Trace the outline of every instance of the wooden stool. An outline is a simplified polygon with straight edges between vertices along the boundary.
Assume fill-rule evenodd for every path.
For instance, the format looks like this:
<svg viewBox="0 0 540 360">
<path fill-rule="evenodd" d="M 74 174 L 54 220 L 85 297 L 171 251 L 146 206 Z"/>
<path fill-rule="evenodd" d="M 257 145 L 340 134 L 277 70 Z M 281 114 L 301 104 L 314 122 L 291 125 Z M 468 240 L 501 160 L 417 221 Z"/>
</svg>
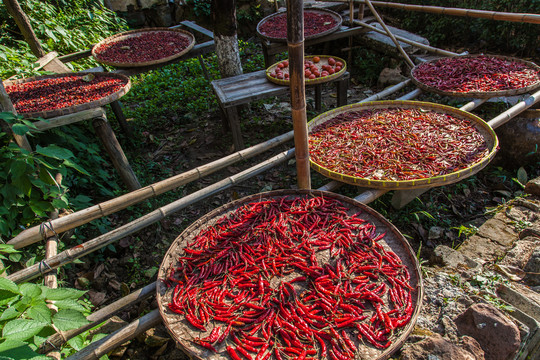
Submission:
<svg viewBox="0 0 540 360">
<path fill-rule="evenodd" d="M 234 146 L 236 151 L 240 150 L 244 148 L 240 127 L 239 116 L 237 107 L 243 104 L 247 104 L 254 100 L 264 99 L 275 96 L 287 94 L 289 91 L 289 86 L 278 85 L 267 80 L 264 70 L 212 81 L 212 86 L 224 115 L 224 125 L 228 125 L 232 132 Z M 332 80 L 331 82 L 336 82 L 337 90 L 337 107 L 342 106 L 347 104 L 347 91 L 350 74 L 346 72 L 340 77 Z M 317 110 L 321 111 L 322 98 L 321 94 L 322 84 L 318 84 L 307 87 L 315 87 L 315 104 Z"/>
</svg>

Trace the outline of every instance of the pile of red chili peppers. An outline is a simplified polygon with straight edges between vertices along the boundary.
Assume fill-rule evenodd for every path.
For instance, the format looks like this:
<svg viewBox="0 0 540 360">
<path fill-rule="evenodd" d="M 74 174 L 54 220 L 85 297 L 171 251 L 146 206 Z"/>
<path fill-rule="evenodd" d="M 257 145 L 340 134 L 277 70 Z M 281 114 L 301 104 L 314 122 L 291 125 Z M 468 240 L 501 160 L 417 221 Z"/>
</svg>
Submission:
<svg viewBox="0 0 540 360">
<path fill-rule="evenodd" d="M 186 49 L 190 44 L 190 39 L 186 36 L 179 32 L 169 31 L 151 31 L 147 32 L 142 32 L 136 36 L 132 36 L 118 40 L 103 44 L 94 51 L 98 60 L 118 63 L 136 63 L 153 61 L 169 57 L 179 53 Z"/>
<path fill-rule="evenodd" d="M 406 267 L 395 253 L 384 248 L 379 242 L 385 234 L 378 234 L 374 225 L 363 219 L 361 214 L 349 215 L 345 206 L 338 200 L 320 196 L 295 198 L 277 197 L 245 204 L 200 233 L 184 248 L 177 267 L 171 269 L 167 281 L 168 285 L 175 286 L 169 307 L 172 311 L 183 315 L 188 326 L 202 334 L 191 341 L 215 352 L 227 352 L 232 359 L 307 359 L 311 358 L 352 359 L 359 346 L 371 346 L 383 350 L 390 345 L 395 332 L 410 321 L 413 311 L 410 277 Z"/>
<path fill-rule="evenodd" d="M 428 178 L 454 172 L 468 167 L 484 158 L 489 152 L 485 139 L 469 120 L 459 119 L 447 114 L 416 108 L 409 109 L 399 108 L 389 108 L 344 112 L 314 128 L 309 136 L 309 148 L 311 160 L 315 163 L 334 172 L 355 177 L 377 180 L 390 180 L 395 181 Z"/>
<path fill-rule="evenodd" d="M 336 19 L 332 15 L 311 11 L 304 11 L 304 36 L 307 37 L 316 35 L 327 31 L 336 27 L 337 23 Z M 287 39 L 287 13 L 283 13 L 269 18 L 264 23 L 260 24 L 259 29 L 260 33 L 271 38 L 282 39 Z"/>
<path fill-rule="evenodd" d="M 6 86 L 6 90 L 17 112 L 22 113 L 27 113 L 56 110 L 99 100 L 120 90 L 127 84 L 127 80 L 120 78 L 104 74 L 68 75 L 66 76 L 42 79 Z"/>
<path fill-rule="evenodd" d="M 427 62 L 420 65 L 413 71 L 413 77 L 421 83 L 440 90 L 450 92 L 484 92 L 499 91 L 522 88 L 536 84 L 540 81 L 540 72 L 525 63 L 491 56 L 480 55 L 475 57 L 460 57 L 442 58 L 435 61 Z"/>
</svg>

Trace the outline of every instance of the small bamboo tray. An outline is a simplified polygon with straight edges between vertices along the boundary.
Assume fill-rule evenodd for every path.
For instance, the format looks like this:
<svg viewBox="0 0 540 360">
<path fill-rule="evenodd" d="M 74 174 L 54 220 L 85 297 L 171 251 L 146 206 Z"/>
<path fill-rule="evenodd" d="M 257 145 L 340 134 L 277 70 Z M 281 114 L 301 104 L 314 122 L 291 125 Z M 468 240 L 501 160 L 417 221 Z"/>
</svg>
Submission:
<svg viewBox="0 0 540 360">
<path fill-rule="evenodd" d="M 345 60 L 335 56 L 323 55 L 312 55 L 310 56 L 305 56 L 305 61 L 312 60 L 316 56 L 320 57 L 320 63 L 313 64 L 321 70 L 323 65 L 328 65 L 328 59 L 333 58 L 343 64 L 342 69 L 335 73 L 327 76 L 311 79 L 305 78 L 305 85 L 313 85 L 332 81 L 342 76 L 346 71 L 347 66 Z M 279 85 L 290 86 L 290 80 L 280 79 L 275 78 L 270 75 L 277 67 L 282 61 L 276 63 L 269 67 L 266 71 L 266 76 L 268 80 Z M 283 73 L 289 73 L 288 67 Z"/>
<path fill-rule="evenodd" d="M 119 90 L 114 93 L 96 100 L 63 108 L 37 112 L 23 112 L 19 113 L 26 118 L 35 118 L 40 117 L 46 119 L 70 114 L 86 110 L 97 108 L 108 104 L 119 99 L 126 94 L 130 90 L 131 86 L 130 78 L 124 75 L 105 72 L 95 72 L 91 73 L 87 72 L 79 72 L 77 73 L 69 73 L 46 75 L 13 80 L 7 80 L 3 82 L 4 86 L 7 87 L 13 85 L 46 79 L 57 78 L 72 76 L 80 77 L 92 75 L 96 76 L 103 75 L 123 80 L 125 85 Z"/>
<path fill-rule="evenodd" d="M 310 163 L 312 168 L 326 177 L 349 184 L 370 188 L 392 190 L 400 190 L 424 188 L 446 185 L 459 181 L 476 173 L 485 167 L 494 157 L 498 149 L 498 140 L 496 134 L 488 124 L 478 117 L 470 113 L 449 106 L 426 102 L 412 101 L 395 101 L 378 101 L 347 105 L 324 113 L 316 117 L 308 123 L 308 132 L 312 132 L 313 128 L 330 120 L 339 114 L 352 111 L 358 111 L 372 109 L 405 108 L 403 109 L 418 108 L 448 114 L 459 119 L 466 119 L 472 122 L 476 128 L 483 136 L 486 141 L 489 152 L 486 156 L 476 163 L 471 164 L 467 168 L 443 175 L 427 178 L 423 178 L 397 181 L 393 180 L 376 180 L 365 178 L 351 176 L 333 171 L 318 164 L 310 159 Z"/>
<path fill-rule="evenodd" d="M 342 17 L 337 13 L 333 11 L 327 9 L 319 8 L 305 8 L 304 13 L 308 12 L 312 12 L 320 14 L 328 15 L 332 16 L 336 23 L 334 27 L 325 31 L 315 34 L 303 37 L 306 41 L 322 37 L 338 30 L 342 23 Z M 260 30 L 261 26 L 268 21 L 276 17 L 283 16 L 287 16 L 286 11 L 285 11 L 272 14 L 264 18 L 258 23 L 257 28 L 256 27 L 258 36 L 269 41 L 274 42 L 288 42 L 286 37 L 282 38 L 274 37 L 263 34 Z"/>
<path fill-rule="evenodd" d="M 467 92 L 449 91 L 444 91 L 432 86 L 427 85 L 419 80 L 415 77 L 415 71 L 423 64 L 416 65 L 411 71 L 411 78 L 415 85 L 423 90 L 441 95 L 455 97 L 482 98 L 505 97 L 529 93 L 540 88 L 540 66 L 532 62 L 517 58 L 495 55 L 483 55 L 490 57 L 497 58 L 508 61 L 518 62 L 524 64 L 538 72 L 538 79 L 536 83 L 525 87 L 513 89 L 490 91 L 471 91 Z M 481 56 L 480 54 L 473 55 L 461 56 L 458 58 L 475 58 Z M 433 63 L 445 58 L 430 60 L 426 63 Z M 439 75 L 444 79 L 445 74 Z"/>
<path fill-rule="evenodd" d="M 360 217 L 376 226 L 378 234 L 386 233 L 379 242 L 384 248 L 392 251 L 400 258 L 410 275 L 412 305 L 414 310 L 410 321 L 402 328 L 391 336 L 392 344 L 386 349 L 380 349 L 359 342 L 355 358 L 360 359 L 385 360 L 401 347 L 414 328 L 421 309 L 423 295 L 424 291 L 422 281 L 420 268 L 415 254 L 410 245 L 398 229 L 377 212 L 369 207 L 357 201 L 342 195 L 314 190 L 278 190 L 269 192 L 252 195 L 232 202 L 222 206 L 205 215 L 185 229 L 173 243 L 167 252 L 158 272 L 157 291 L 157 301 L 159 310 L 165 325 L 171 335 L 191 359 L 231 359 L 225 351 L 227 340 L 216 346 L 217 354 L 194 344 L 191 340 L 208 334 L 193 328 L 182 315 L 172 312 L 167 305 L 171 302 L 174 287 L 167 287 L 164 282 L 167 278 L 169 270 L 179 265 L 178 259 L 186 254 L 183 249 L 200 233 L 211 227 L 221 218 L 229 214 L 242 206 L 251 202 L 275 198 L 291 198 L 321 196 L 338 200 L 346 207 L 349 215 L 360 213 Z M 269 359 L 276 359 L 273 355 Z M 327 263 L 332 260 L 326 259 Z"/>
<path fill-rule="evenodd" d="M 181 29 L 159 28 L 144 28 L 146 29 L 134 30 L 125 32 L 114 35 L 101 41 L 92 48 L 92 55 L 95 60 L 103 64 L 118 67 L 141 67 L 154 65 L 167 62 L 177 58 L 185 54 L 191 50 L 195 44 L 195 39 L 194 35 L 187 31 Z M 99 58 L 98 52 L 104 45 L 116 42 L 130 38 L 140 36 L 152 32 L 169 32 L 188 39 L 189 43 L 187 47 L 181 51 L 173 55 L 150 61 L 138 62 L 123 62 L 107 61 Z"/>
</svg>

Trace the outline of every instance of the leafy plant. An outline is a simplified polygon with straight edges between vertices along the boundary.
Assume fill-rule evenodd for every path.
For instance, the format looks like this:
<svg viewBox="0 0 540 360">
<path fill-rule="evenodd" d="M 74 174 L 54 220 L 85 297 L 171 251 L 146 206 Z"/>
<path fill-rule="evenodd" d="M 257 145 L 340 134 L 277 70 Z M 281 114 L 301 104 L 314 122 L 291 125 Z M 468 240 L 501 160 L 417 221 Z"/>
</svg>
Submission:
<svg viewBox="0 0 540 360">
<path fill-rule="evenodd" d="M 0 192 L 0 239 L 8 238 L 16 234 L 26 227 L 34 224 L 47 217 L 48 213 L 56 209 L 65 209 L 69 207 L 67 188 L 56 181 L 55 174 L 59 173 L 65 176 L 69 168 L 75 169 L 84 174 L 89 175 L 86 171 L 75 163 L 73 152 L 53 144 L 46 146 L 36 146 L 36 150 L 31 152 L 21 148 L 11 141 L 11 137 L 3 131 L 0 135 L 0 181 L 4 184 Z M 0 114 L 0 119 L 12 125 L 13 132 L 19 135 L 30 135 L 30 130 L 35 131 L 35 127 L 30 121 L 6 112 Z"/>
<path fill-rule="evenodd" d="M 29 283 L 17 284 L 6 278 L 0 278 L 0 327 L 1 331 L 0 344 L 0 359 L 50 359 L 42 355 L 39 355 L 36 351 L 41 344 L 46 341 L 47 337 L 58 331 L 64 331 L 77 328 L 89 323 L 84 314 L 89 312 L 88 303 L 77 300 L 85 293 L 76 289 L 64 288 L 53 289 L 40 285 Z"/>
</svg>

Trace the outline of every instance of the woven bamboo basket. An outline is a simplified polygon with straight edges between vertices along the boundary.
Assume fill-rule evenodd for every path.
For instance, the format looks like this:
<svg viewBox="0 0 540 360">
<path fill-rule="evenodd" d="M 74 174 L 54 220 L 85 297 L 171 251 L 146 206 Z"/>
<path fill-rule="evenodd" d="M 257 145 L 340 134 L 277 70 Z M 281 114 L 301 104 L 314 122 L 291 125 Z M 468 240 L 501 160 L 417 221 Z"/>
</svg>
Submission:
<svg viewBox="0 0 540 360">
<path fill-rule="evenodd" d="M 402 108 L 407 109 L 414 108 L 439 112 L 450 115 L 456 118 L 470 120 L 476 128 L 483 136 L 486 141 L 489 152 L 485 157 L 461 170 L 438 176 L 427 178 L 422 178 L 411 180 L 403 180 L 399 181 L 391 180 L 375 180 L 366 178 L 356 177 L 336 172 L 320 165 L 310 159 L 310 163 L 312 168 L 326 177 L 346 183 L 359 186 L 379 189 L 396 190 L 413 189 L 440 186 L 453 183 L 468 177 L 476 173 L 485 167 L 494 157 L 498 148 L 498 140 L 496 134 L 488 124 L 478 117 L 472 114 L 449 106 L 426 102 L 412 101 L 375 101 L 365 103 L 348 105 L 329 111 L 318 116 L 308 123 L 308 131 L 311 132 L 313 128 L 330 120 L 339 114 L 347 112 L 374 109 Z"/>
<path fill-rule="evenodd" d="M 58 109 L 49 110 L 37 112 L 21 112 L 17 108 L 15 103 L 16 110 L 23 116 L 27 118 L 35 118 L 40 117 L 45 119 L 70 114 L 103 106 L 117 100 L 126 94 L 131 89 L 131 82 L 128 76 L 118 74 L 103 72 L 95 72 L 91 73 L 85 72 L 79 72 L 77 73 L 70 73 L 46 75 L 13 80 L 7 80 L 3 82 L 4 86 L 6 87 L 17 84 L 25 83 L 47 79 L 58 78 L 72 76 L 80 77 L 89 76 L 93 76 L 97 77 L 101 75 L 115 78 L 123 80 L 124 86 L 119 90 L 107 96 L 105 96 L 99 99 Z"/>
<path fill-rule="evenodd" d="M 518 58 L 495 55 L 484 55 L 494 58 L 496 58 L 508 61 L 517 62 L 525 65 L 531 69 L 536 71 L 538 79 L 534 84 L 524 87 L 504 90 L 484 91 L 470 91 L 466 92 L 450 91 L 444 91 L 432 86 L 430 86 L 422 82 L 415 77 L 415 71 L 423 64 L 416 65 L 411 71 L 411 79 L 417 86 L 423 90 L 434 93 L 446 96 L 457 97 L 480 98 L 505 97 L 529 93 L 540 88 L 540 66 L 532 62 L 523 60 Z M 472 59 L 482 55 L 476 54 L 474 55 L 461 56 L 458 58 Z M 432 63 L 449 58 L 441 58 L 429 61 L 426 63 Z M 446 74 L 440 74 L 440 78 L 444 78 Z"/>
<path fill-rule="evenodd" d="M 313 85 L 332 81 L 342 76 L 346 71 L 347 66 L 345 60 L 335 56 L 323 55 L 312 55 L 308 56 L 305 56 L 305 61 L 312 60 L 316 56 L 320 57 L 320 62 L 316 64 L 320 70 L 322 65 L 328 65 L 328 59 L 333 58 L 343 64 L 342 69 L 335 73 L 331 75 L 326 76 L 312 79 L 305 78 L 305 85 Z M 277 67 L 281 62 L 277 62 L 271 66 L 266 70 L 266 76 L 268 80 L 279 85 L 290 86 L 290 81 L 288 80 L 275 78 L 270 75 Z M 288 73 L 288 68 L 284 72 Z"/>
<path fill-rule="evenodd" d="M 174 287 L 167 287 L 165 283 L 170 269 L 178 266 L 180 257 L 186 254 L 183 249 L 199 234 L 212 226 L 221 218 L 233 212 L 240 207 L 248 203 L 273 199 L 321 196 L 338 200 L 347 208 L 349 216 L 357 213 L 361 213 L 360 217 L 376 226 L 378 233 L 385 233 L 384 237 L 379 241 L 387 250 L 391 250 L 400 258 L 410 275 L 410 279 L 413 313 L 410 321 L 391 336 L 392 345 L 385 349 L 379 349 L 355 340 L 358 348 L 356 359 L 384 360 L 400 348 L 413 329 L 421 309 L 423 294 L 423 288 L 420 268 L 414 252 L 402 234 L 380 214 L 363 204 L 347 197 L 333 193 L 314 190 L 277 190 L 271 192 L 256 194 L 231 202 L 216 209 L 205 215 L 185 229 L 169 248 L 159 269 L 157 287 L 157 297 L 158 307 L 165 325 L 172 336 L 191 359 L 230 359 L 225 349 L 229 339 L 216 346 L 216 353 L 194 344 L 190 339 L 207 336 L 210 331 L 203 332 L 192 327 L 182 315 L 172 312 L 167 305 L 171 302 Z M 332 260 L 326 256 L 326 263 Z M 275 359 L 273 354 L 269 359 Z M 321 266 L 325 260 L 320 261 Z M 295 277 L 294 273 L 288 275 Z M 212 328 L 209 324 L 208 331 Z"/>
<path fill-rule="evenodd" d="M 154 65 L 168 62 L 182 56 L 191 50 L 195 44 L 195 38 L 193 34 L 187 31 L 181 29 L 159 28 L 143 28 L 145 29 L 133 30 L 117 34 L 107 38 L 101 41 L 92 48 L 92 56 L 100 63 L 116 67 L 141 67 Z M 180 37 L 187 38 L 189 42 L 188 46 L 175 54 L 154 60 L 150 61 L 136 62 L 120 62 L 103 60 L 99 56 L 100 49 L 105 45 L 121 41 L 130 38 L 141 36 L 151 32 L 167 32 L 178 35 Z"/>
<path fill-rule="evenodd" d="M 310 12 L 319 14 L 330 15 L 336 22 L 335 26 L 330 29 L 314 34 L 304 37 L 305 41 L 310 40 L 325 36 L 333 32 L 337 31 L 340 27 L 342 23 L 342 19 L 340 15 L 333 11 L 326 9 L 306 8 L 303 13 Z M 269 41 L 274 42 L 287 42 L 287 37 L 274 37 L 266 35 L 261 32 L 260 27 L 267 22 L 272 20 L 277 17 L 282 16 L 286 16 L 286 12 L 278 12 L 268 16 L 264 18 L 258 23 L 257 28 L 257 32 L 258 36 Z"/>
</svg>

